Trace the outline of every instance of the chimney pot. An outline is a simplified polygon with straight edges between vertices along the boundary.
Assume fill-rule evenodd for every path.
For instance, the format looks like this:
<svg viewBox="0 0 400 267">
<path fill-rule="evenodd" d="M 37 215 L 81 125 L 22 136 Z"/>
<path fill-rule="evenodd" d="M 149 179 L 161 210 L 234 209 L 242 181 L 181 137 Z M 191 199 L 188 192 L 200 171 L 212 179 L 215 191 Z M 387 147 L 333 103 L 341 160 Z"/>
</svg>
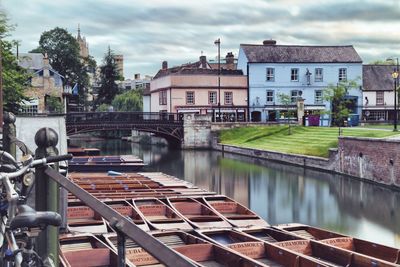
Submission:
<svg viewBox="0 0 400 267">
<path fill-rule="evenodd" d="M 200 58 L 201 68 L 205 68 L 203 69 L 207 68 L 206 65 L 207 67 L 207 63 L 206 56 L 200 56 Z"/>
<path fill-rule="evenodd" d="M 140 78 L 140 73 L 138 73 L 134 75 L 134 79 L 137 80 L 141 79 Z"/>
<path fill-rule="evenodd" d="M 272 46 L 276 45 L 276 40 L 264 40 L 263 43 L 263 45 L 268 45 Z"/>
<path fill-rule="evenodd" d="M 167 61 L 163 61 L 162 64 L 162 69 L 164 70 L 168 69 L 168 62 Z"/>
</svg>

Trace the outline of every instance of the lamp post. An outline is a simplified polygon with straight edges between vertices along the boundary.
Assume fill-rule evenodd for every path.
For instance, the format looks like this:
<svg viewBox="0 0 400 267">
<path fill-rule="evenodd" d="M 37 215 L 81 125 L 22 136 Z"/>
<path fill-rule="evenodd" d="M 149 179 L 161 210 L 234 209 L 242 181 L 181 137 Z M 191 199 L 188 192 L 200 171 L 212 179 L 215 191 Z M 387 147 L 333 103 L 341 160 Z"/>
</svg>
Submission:
<svg viewBox="0 0 400 267">
<path fill-rule="evenodd" d="M 394 127 L 393 131 L 398 131 L 397 128 L 397 87 L 399 84 L 399 59 L 397 56 L 396 58 L 388 58 L 387 61 L 394 61 L 394 59 L 396 59 L 396 67 L 393 71 L 392 73 L 392 77 L 394 81 Z"/>
<path fill-rule="evenodd" d="M 218 114 L 219 112 L 218 120 L 221 121 L 221 104 L 220 99 L 221 101 L 220 92 L 220 38 L 219 38 L 213 43 L 216 44 L 218 47 Z"/>
</svg>

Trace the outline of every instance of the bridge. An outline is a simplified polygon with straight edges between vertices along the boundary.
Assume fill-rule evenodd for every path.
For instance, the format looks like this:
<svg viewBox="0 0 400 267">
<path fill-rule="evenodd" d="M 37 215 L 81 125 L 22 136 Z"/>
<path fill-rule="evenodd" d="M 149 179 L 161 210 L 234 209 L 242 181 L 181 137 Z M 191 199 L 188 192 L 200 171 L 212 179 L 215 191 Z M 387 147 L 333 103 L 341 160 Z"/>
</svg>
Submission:
<svg viewBox="0 0 400 267">
<path fill-rule="evenodd" d="M 183 140 L 183 118 L 182 114 L 172 113 L 140 112 L 79 112 L 77 113 L 70 113 L 66 114 L 66 127 L 67 135 L 72 135 L 97 131 L 124 130 L 135 130 L 152 133 L 156 135 L 164 138 L 171 144 L 180 144 Z"/>
</svg>

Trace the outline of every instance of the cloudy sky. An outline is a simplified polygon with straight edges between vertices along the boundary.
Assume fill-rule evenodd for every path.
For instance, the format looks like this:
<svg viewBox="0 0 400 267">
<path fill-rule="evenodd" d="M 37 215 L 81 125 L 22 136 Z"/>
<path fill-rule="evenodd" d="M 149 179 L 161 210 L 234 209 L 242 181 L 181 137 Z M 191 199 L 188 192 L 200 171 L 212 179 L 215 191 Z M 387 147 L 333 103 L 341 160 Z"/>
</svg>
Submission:
<svg viewBox="0 0 400 267">
<path fill-rule="evenodd" d="M 53 0 L 0 0 L 0 7 L 6 11 L 12 24 L 17 26 L 11 37 L 21 41 L 21 52 L 26 52 L 36 47 L 42 32 L 58 26 L 66 29 L 76 37 L 78 22 L 81 26 L 81 31 L 88 41 L 90 54 L 94 56 L 99 64 L 109 44 L 115 53 L 124 55 L 125 78 L 132 77 L 134 73 L 154 75 L 160 67 L 163 60 L 168 60 L 169 66 L 196 61 L 202 52 L 209 58 L 216 58 L 217 50 L 214 41 L 221 37 L 221 55 L 231 51 L 237 56 L 240 43 L 259 44 L 265 39 L 275 39 L 280 44 L 333 45 L 354 45 L 365 62 L 386 58 L 390 56 L 400 56 L 400 0 L 319 0 L 196 0 Z"/>
</svg>

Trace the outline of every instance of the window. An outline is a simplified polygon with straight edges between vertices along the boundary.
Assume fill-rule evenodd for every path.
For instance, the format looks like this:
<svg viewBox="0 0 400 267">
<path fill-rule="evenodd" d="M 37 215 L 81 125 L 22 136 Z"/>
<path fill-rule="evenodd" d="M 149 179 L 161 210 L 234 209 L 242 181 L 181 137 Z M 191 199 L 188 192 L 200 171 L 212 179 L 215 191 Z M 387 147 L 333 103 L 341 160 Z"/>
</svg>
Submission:
<svg viewBox="0 0 400 267">
<path fill-rule="evenodd" d="M 266 81 L 272 81 L 276 80 L 274 78 L 274 68 L 267 68 L 266 71 Z"/>
<path fill-rule="evenodd" d="M 25 106 L 21 106 L 21 108 L 20 113 L 29 114 L 37 114 L 38 112 L 38 105 L 23 105 Z"/>
<path fill-rule="evenodd" d="M 167 91 L 165 90 L 161 91 L 159 93 L 159 104 L 162 105 L 167 105 Z"/>
<path fill-rule="evenodd" d="M 274 101 L 274 91 L 272 90 L 267 90 L 266 93 L 266 103 L 268 104 L 272 104 Z"/>
<path fill-rule="evenodd" d="M 298 98 L 298 97 L 302 96 L 301 95 L 299 90 L 292 90 L 291 93 L 291 101 L 292 103 L 296 103 Z"/>
<path fill-rule="evenodd" d="M 322 82 L 323 80 L 323 69 L 321 68 L 316 68 L 315 71 L 315 82 Z"/>
<path fill-rule="evenodd" d="M 315 104 L 323 104 L 323 91 L 321 90 L 315 90 Z"/>
<path fill-rule="evenodd" d="M 299 81 L 299 69 L 297 68 L 292 68 L 291 71 L 291 81 Z"/>
<path fill-rule="evenodd" d="M 345 68 L 339 68 L 339 76 L 338 78 L 339 82 L 342 81 L 347 81 L 347 69 Z"/>
<path fill-rule="evenodd" d="M 190 105 L 191 104 L 195 104 L 195 93 L 193 91 L 190 91 L 186 92 L 186 104 Z"/>
<path fill-rule="evenodd" d="M 225 105 L 232 105 L 233 103 L 233 93 L 231 92 L 225 92 L 224 95 Z"/>
<path fill-rule="evenodd" d="M 210 91 L 209 94 L 209 104 L 217 104 L 217 92 L 213 91 Z"/>
<path fill-rule="evenodd" d="M 376 94 L 376 104 L 379 105 L 383 105 L 384 103 L 384 92 L 382 91 L 377 91 Z"/>
</svg>

